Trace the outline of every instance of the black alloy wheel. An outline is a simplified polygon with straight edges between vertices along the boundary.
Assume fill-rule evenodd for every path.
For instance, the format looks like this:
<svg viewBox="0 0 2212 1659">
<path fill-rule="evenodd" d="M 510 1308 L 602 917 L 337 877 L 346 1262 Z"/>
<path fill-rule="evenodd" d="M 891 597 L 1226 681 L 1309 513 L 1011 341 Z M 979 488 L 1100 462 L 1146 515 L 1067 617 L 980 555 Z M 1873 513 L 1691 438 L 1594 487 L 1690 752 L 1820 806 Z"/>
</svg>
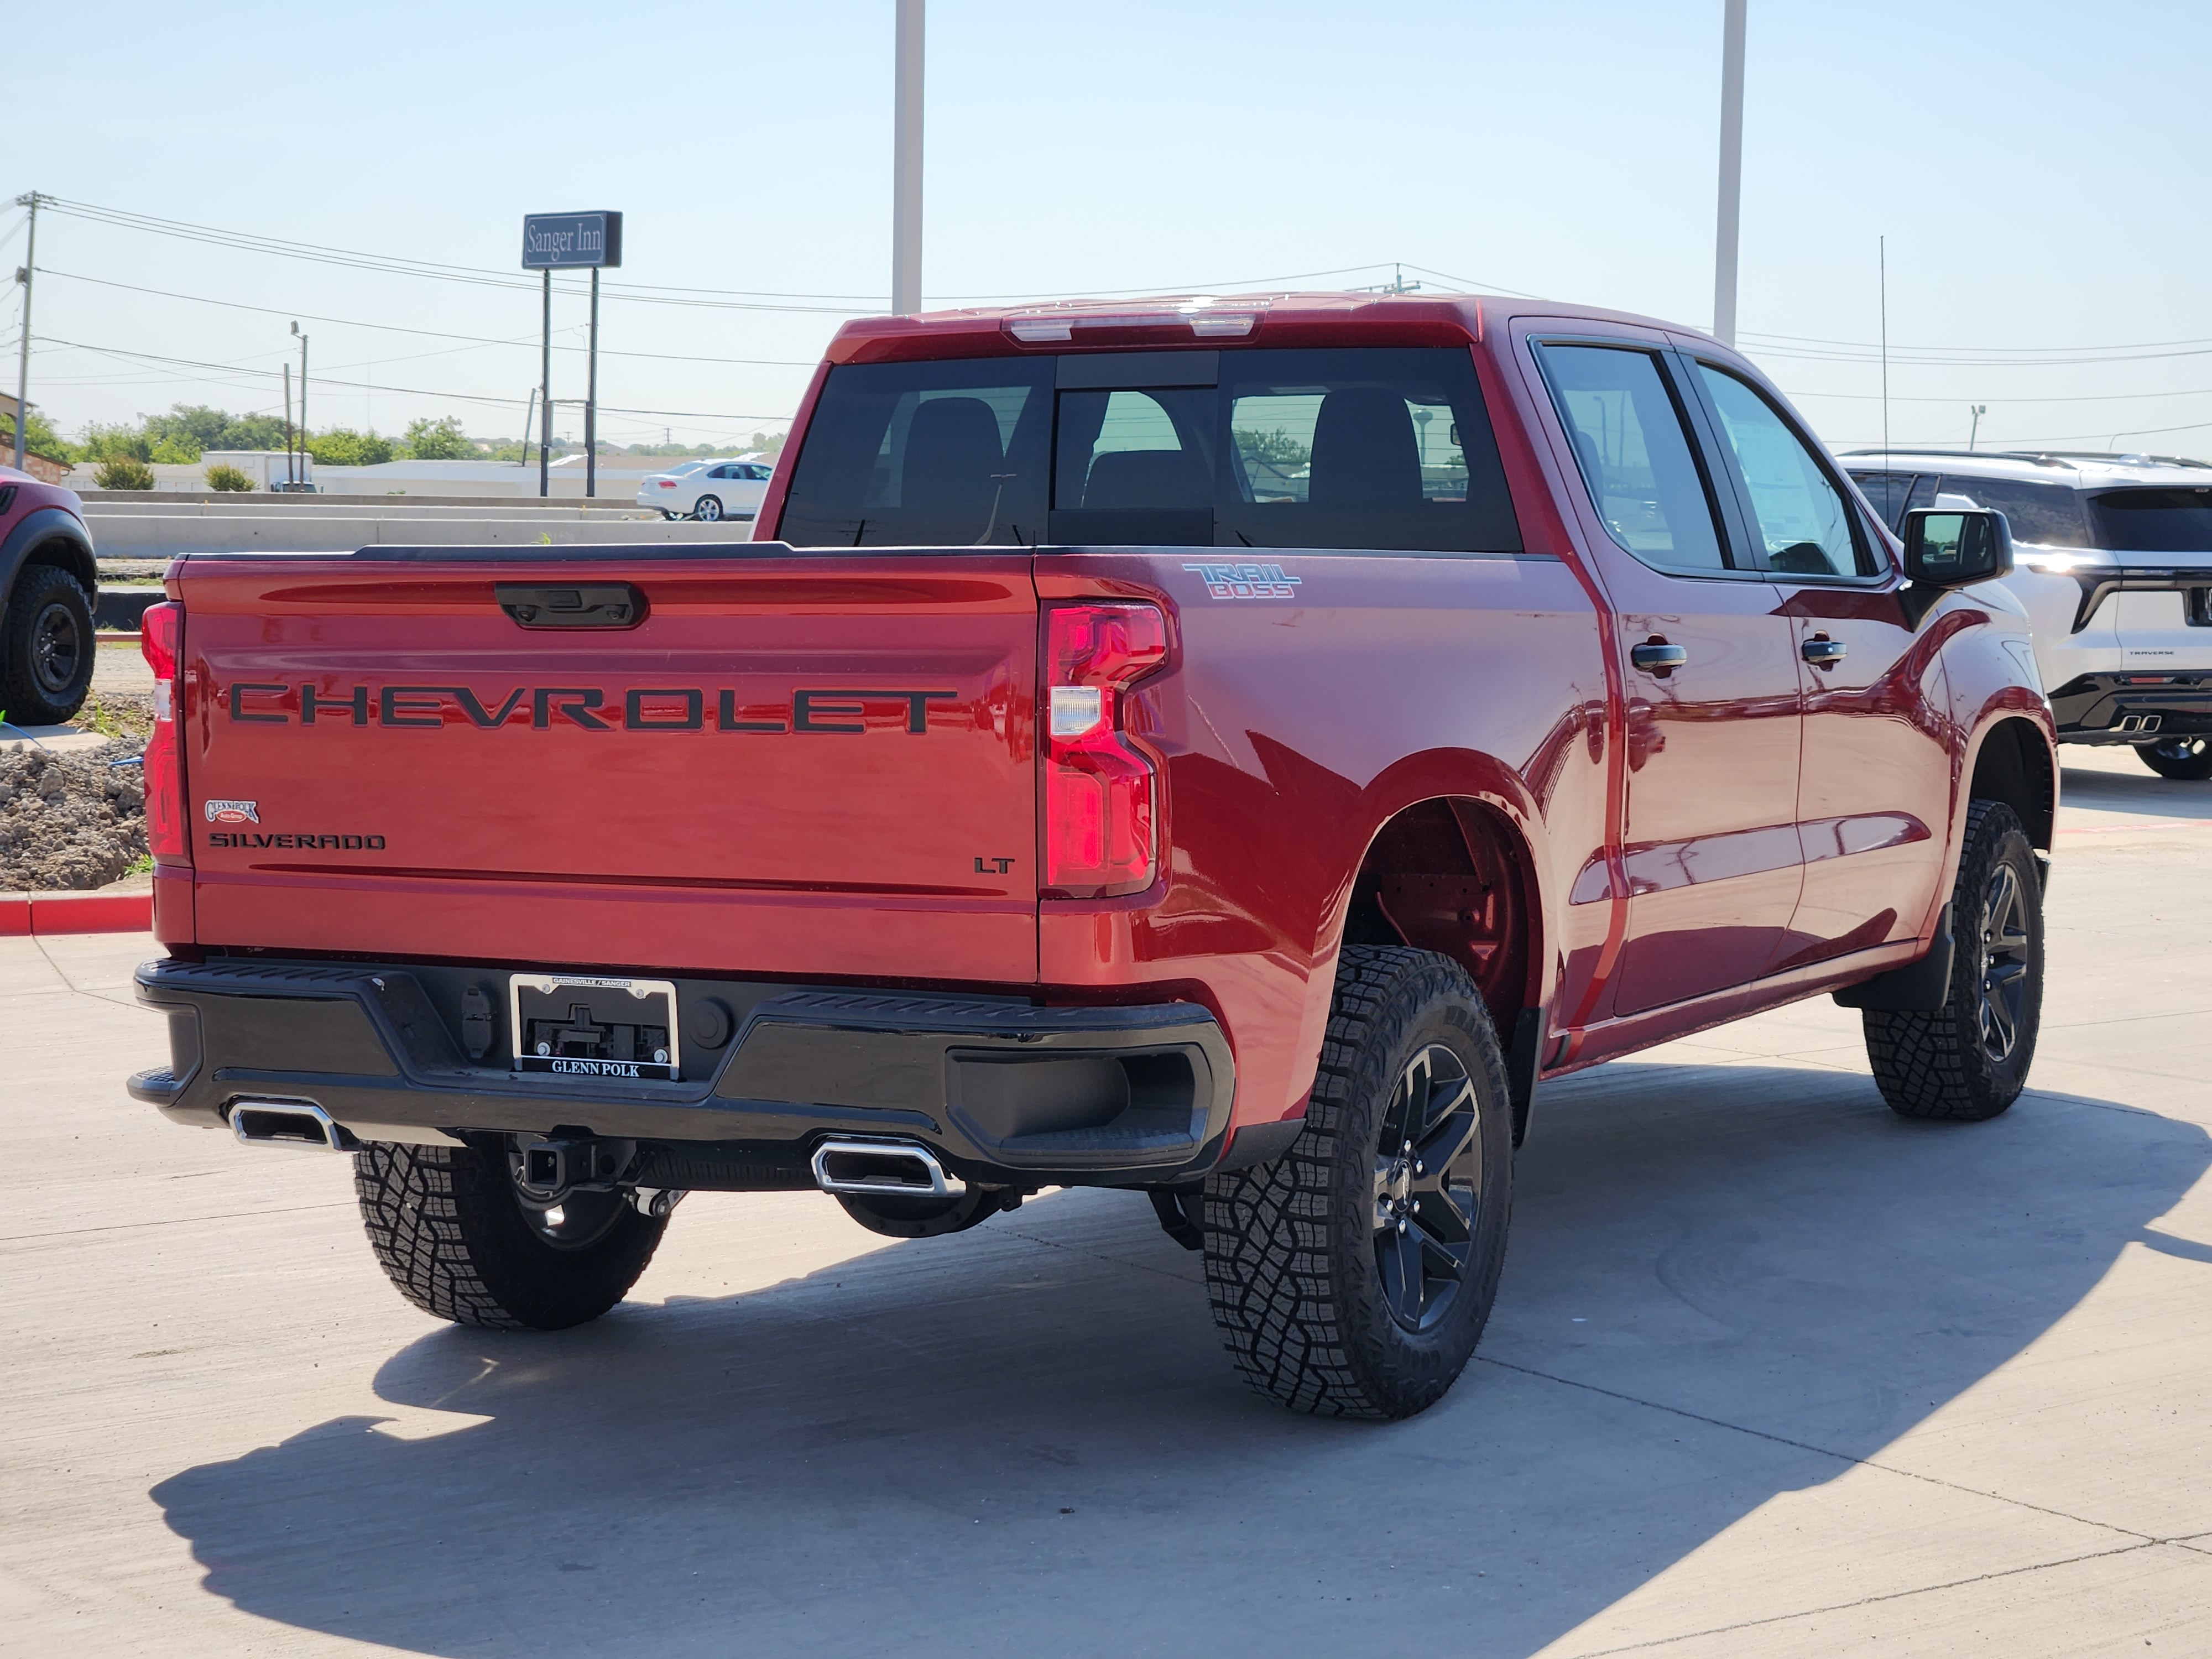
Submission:
<svg viewBox="0 0 2212 1659">
<path fill-rule="evenodd" d="M 66 696 L 73 688 L 91 642 L 85 639 L 72 609 L 58 596 L 42 605 L 32 621 L 32 671 L 40 690 L 57 701 Z"/>
<path fill-rule="evenodd" d="M 1426 1332 L 1442 1321 L 1466 1278 L 1480 1187 L 1481 1159 L 1474 1085 L 1460 1057 L 1441 1043 L 1432 1043 L 1421 1049 L 1404 1068 L 1386 1108 L 1375 1160 L 1373 1245 L 1384 1299 L 1393 1317 L 1407 1332 Z"/>
<path fill-rule="evenodd" d="M 617 1189 L 601 1192 L 572 1189 L 550 1206 L 533 1206 L 517 1186 L 514 1194 L 526 1221 L 538 1238 L 556 1249 L 580 1250 L 590 1248 L 612 1230 L 629 1207 L 628 1196 Z"/>
<path fill-rule="evenodd" d="M 1990 872 L 1984 902 L 1983 957 L 1978 1024 L 1983 1053 L 1992 1066 L 2004 1064 L 2019 1047 L 2030 987 L 2033 941 L 2027 888 L 2015 865 L 1998 862 Z"/>
<path fill-rule="evenodd" d="M 2212 778 L 2212 738 L 2201 734 L 2172 737 L 2136 747 L 2136 754 L 2147 768 L 2169 781 L 2201 781 Z"/>
<path fill-rule="evenodd" d="M 692 516 L 696 521 L 713 522 L 720 520 L 724 516 L 722 505 L 717 497 L 710 495 L 701 496 L 695 504 Z"/>
</svg>

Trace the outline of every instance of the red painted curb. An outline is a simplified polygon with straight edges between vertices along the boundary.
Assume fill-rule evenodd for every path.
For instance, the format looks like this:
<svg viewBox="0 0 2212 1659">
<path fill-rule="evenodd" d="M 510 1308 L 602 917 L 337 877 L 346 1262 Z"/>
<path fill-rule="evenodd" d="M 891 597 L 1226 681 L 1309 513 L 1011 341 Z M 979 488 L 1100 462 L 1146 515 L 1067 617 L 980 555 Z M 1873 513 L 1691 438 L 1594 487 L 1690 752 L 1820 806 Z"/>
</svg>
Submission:
<svg viewBox="0 0 2212 1659">
<path fill-rule="evenodd" d="M 0 895 L 0 936 L 58 935 L 149 931 L 152 924 L 152 894 L 137 893 L 102 893 Z"/>
</svg>

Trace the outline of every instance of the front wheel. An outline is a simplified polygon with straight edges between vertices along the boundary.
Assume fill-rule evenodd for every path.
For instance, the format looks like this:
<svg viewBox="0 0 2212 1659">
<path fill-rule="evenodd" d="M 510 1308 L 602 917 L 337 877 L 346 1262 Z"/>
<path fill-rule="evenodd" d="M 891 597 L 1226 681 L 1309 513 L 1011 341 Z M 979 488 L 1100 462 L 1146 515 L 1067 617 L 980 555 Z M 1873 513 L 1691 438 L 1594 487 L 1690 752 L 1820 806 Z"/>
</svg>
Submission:
<svg viewBox="0 0 2212 1659">
<path fill-rule="evenodd" d="M 1297 1411 L 1379 1419 L 1408 1417 L 1440 1400 L 1465 1367 L 1486 1325 L 1502 1267 L 1511 1195 L 1510 1108 L 1503 1058 L 1479 991 L 1459 966 L 1437 954 L 1397 947 L 1346 947 L 1329 1024 L 1303 1133 L 1275 1163 L 1208 1179 L 1202 1227 L 1206 1279 L 1215 1320 L 1238 1370 L 1255 1389 Z"/>
<path fill-rule="evenodd" d="M 2144 765 L 2160 776 L 2172 781 L 2203 781 L 2212 778 L 2212 739 L 2202 735 L 2172 737 L 2136 748 L 2136 751 Z"/>
<path fill-rule="evenodd" d="M 724 516 L 722 505 L 717 497 L 704 495 L 696 502 L 692 515 L 696 520 L 705 522 L 720 521 Z"/>
<path fill-rule="evenodd" d="M 473 1148 L 376 1144 L 355 1154 L 356 1193 L 372 1248 L 388 1277 L 406 1299 L 429 1314 L 464 1325 L 497 1328 L 562 1329 L 595 1319 L 623 1299 L 649 1263 L 665 1228 L 665 1218 L 643 1216 L 620 1194 L 576 1194 L 560 1209 L 532 1211 L 521 1204 L 504 1153 Z"/>
<path fill-rule="evenodd" d="M 2003 1113 L 2022 1091 L 2039 1030 L 2044 969 L 2043 888 L 2033 848 L 2010 806 L 1981 799 L 1971 803 L 1966 842 L 1952 901 L 1954 956 L 1946 1004 L 1933 1012 L 1865 1011 L 1862 1016 L 1872 1071 L 1886 1102 L 1900 1115 L 1923 1119 L 1981 1121 Z"/>
</svg>

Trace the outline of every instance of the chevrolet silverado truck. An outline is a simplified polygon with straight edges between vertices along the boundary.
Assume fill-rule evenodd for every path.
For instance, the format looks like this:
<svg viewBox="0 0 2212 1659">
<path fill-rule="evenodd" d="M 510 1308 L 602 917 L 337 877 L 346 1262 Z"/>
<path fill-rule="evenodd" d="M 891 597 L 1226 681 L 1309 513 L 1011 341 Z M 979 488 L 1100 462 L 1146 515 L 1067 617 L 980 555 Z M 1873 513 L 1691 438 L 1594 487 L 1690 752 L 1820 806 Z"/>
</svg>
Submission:
<svg viewBox="0 0 2212 1659">
<path fill-rule="evenodd" d="M 180 557 L 143 631 L 162 701 L 145 763 L 158 939 L 137 994 L 168 1018 L 171 1062 L 129 1085 L 175 1121 L 351 1156 L 370 1245 L 400 1292 L 433 1315 L 471 1325 L 559 1328 L 598 1316 L 627 1294 L 688 1193 L 819 1188 L 879 1235 L 951 1234 L 1066 1185 L 1142 1193 L 1204 1275 L 1233 1363 L 1259 1391 L 1305 1412 L 1399 1418 L 1440 1398 L 1470 1358 L 1498 1290 L 1519 1146 L 1540 1082 L 1797 999 L 1832 993 L 1862 1015 L 1875 1084 L 1908 1117 L 1986 1120 L 2019 1094 L 2037 1042 L 2056 752 L 1998 512 L 1916 511 L 1893 537 L 1759 371 L 1713 339 L 1646 319 L 1515 300 L 1285 295 L 967 311 L 848 325 L 813 378 L 749 544 L 688 548 L 434 548 Z"/>
</svg>

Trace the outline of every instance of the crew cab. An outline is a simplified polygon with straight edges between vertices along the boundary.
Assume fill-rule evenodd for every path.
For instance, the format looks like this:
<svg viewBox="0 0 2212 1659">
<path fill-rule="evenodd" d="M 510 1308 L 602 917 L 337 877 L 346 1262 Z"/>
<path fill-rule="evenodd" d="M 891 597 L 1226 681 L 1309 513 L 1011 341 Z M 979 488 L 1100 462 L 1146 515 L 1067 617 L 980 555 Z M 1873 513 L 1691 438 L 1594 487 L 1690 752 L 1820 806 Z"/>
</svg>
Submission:
<svg viewBox="0 0 2212 1659">
<path fill-rule="evenodd" d="M 2039 1024 L 2054 744 L 1996 511 L 1913 511 L 1896 540 L 1760 373 L 1711 337 L 1641 317 L 1520 301 L 1309 295 L 971 310 L 848 324 L 816 374 L 746 545 L 409 550 L 180 557 L 143 637 L 167 701 L 145 758 L 160 959 L 138 972 L 138 995 L 169 1018 L 172 1061 L 129 1086 L 176 1121 L 352 1155 L 369 1240 L 398 1288 L 433 1315 L 471 1324 L 556 1328 L 597 1316 L 627 1293 L 686 1193 L 819 1188 L 875 1232 L 914 1238 L 975 1226 L 1053 1186 L 1128 1188 L 1205 1261 L 1214 1316 L 1244 1377 L 1295 1409 L 1382 1418 L 1418 1412 L 1451 1386 L 1480 1338 L 1502 1270 L 1514 1164 L 1543 1080 L 1794 1000 L 1828 993 L 1862 1010 L 1875 1083 L 1908 1116 L 1988 1119 L 2021 1091 Z"/>
</svg>

